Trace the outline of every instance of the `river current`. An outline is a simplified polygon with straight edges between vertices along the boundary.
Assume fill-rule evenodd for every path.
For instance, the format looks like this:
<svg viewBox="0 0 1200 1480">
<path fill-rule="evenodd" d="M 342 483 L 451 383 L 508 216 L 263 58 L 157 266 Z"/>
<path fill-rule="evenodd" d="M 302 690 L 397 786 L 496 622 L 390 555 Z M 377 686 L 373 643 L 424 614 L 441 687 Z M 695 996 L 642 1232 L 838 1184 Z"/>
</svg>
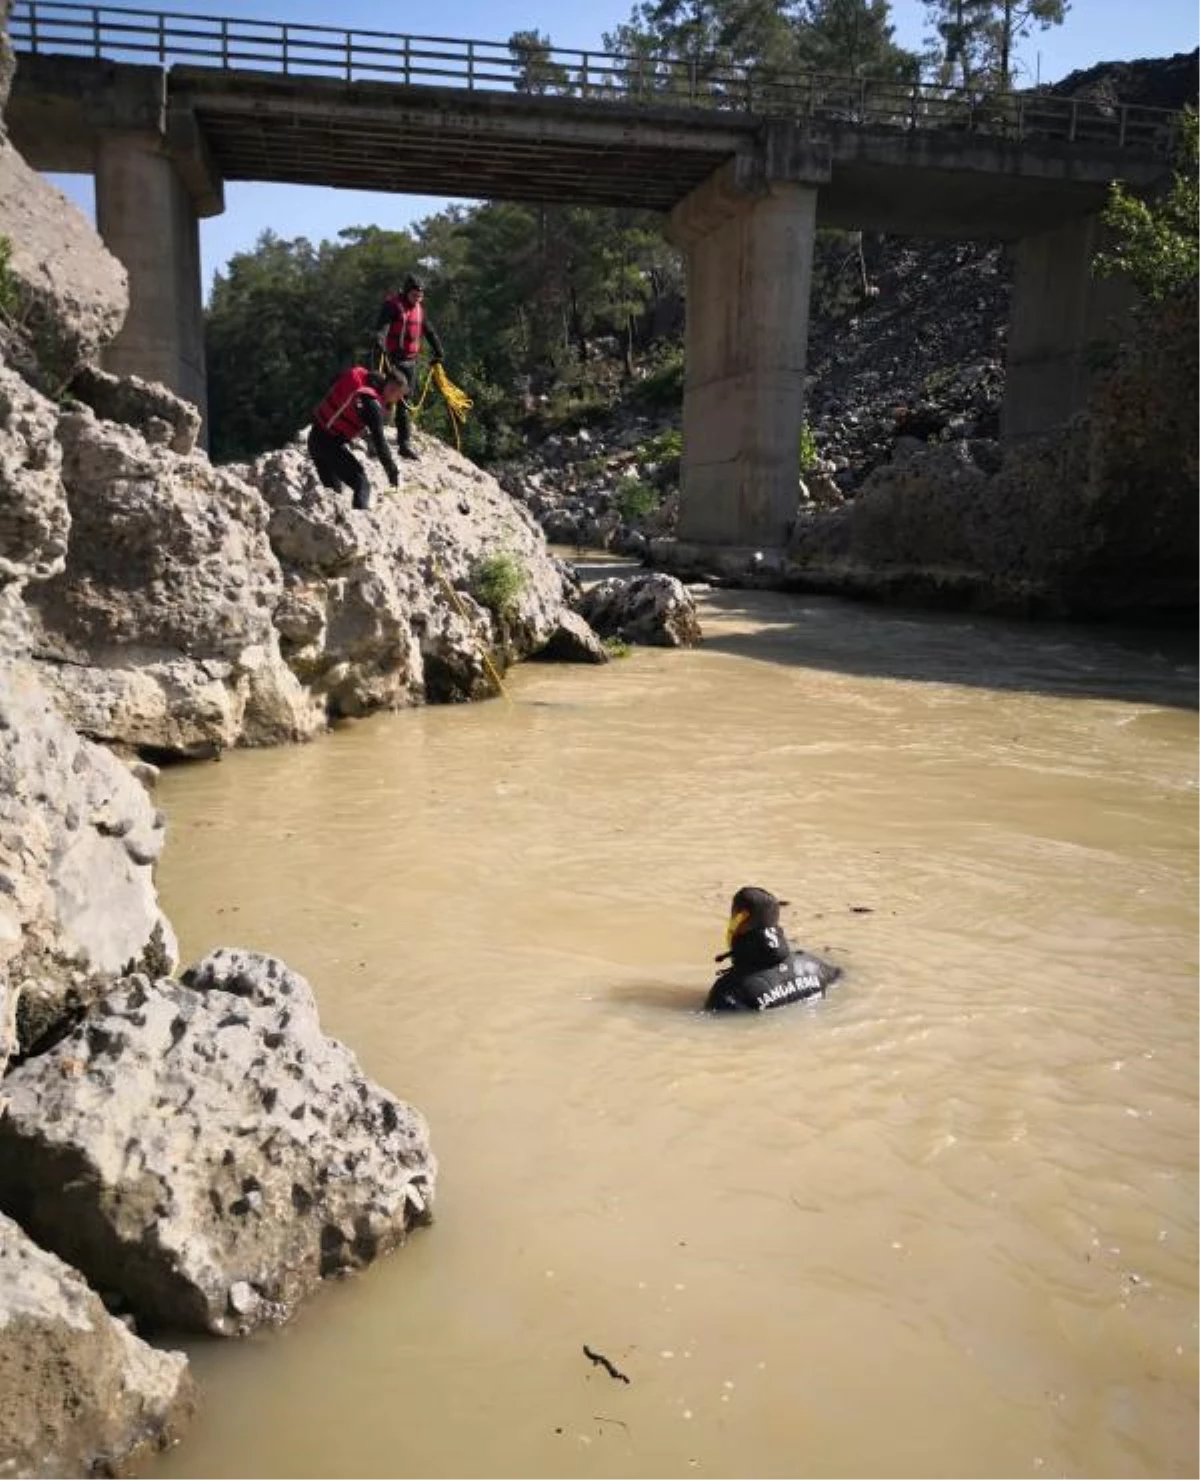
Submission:
<svg viewBox="0 0 1200 1480">
<path fill-rule="evenodd" d="M 1197 1474 L 1197 673 L 1194 643 L 1180 636 L 916 615 L 825 599 L 717 590 L 700 598 L 705 643 L 690 652 L 641 648 L 601 669 L 525 664 L 507 677 L 507 699 L 374 717 L 313 743 L 164 772 L 157 796 L 170 821 L 159 885 L 187 964 L 218 943 L 276 953 L 313 982 L 326 1031 L 348 1043 L 369 1074 L 426 1114 L 441 1167 L 435 1223 L 370 1271 L 324 1288 L 282 1332 L 190 1346 L 203 1404 L 190 1432 L 152 1471 L 165 1476 L 1169 1476 Z M 846 969 L 827 1000 L 737 1019 L 701 1015 L 733 892 L 745 883 L 782 895 L 790 939 Z"/>
</svg>

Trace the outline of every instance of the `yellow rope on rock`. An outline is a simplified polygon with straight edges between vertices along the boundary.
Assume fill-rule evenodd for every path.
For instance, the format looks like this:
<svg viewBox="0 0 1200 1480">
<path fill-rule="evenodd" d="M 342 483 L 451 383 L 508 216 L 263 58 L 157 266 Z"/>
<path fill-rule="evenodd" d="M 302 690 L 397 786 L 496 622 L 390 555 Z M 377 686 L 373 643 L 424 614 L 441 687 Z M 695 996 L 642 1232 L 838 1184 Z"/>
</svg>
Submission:
<svg viewBox="0 0 1200 1480">
<path fill-rule="evenodd" d="M 475 628 L 457 592 L 445 574 L 439 562 L 435 558 L 433 562 L 435 571 L 455 607 L 470 631 L 475 635 Z M 483 660 L 500 693 L 507 703 L 513 702 L 493 662 L 490 653 L 481 639 L 479 645 Z"/>
</svg>

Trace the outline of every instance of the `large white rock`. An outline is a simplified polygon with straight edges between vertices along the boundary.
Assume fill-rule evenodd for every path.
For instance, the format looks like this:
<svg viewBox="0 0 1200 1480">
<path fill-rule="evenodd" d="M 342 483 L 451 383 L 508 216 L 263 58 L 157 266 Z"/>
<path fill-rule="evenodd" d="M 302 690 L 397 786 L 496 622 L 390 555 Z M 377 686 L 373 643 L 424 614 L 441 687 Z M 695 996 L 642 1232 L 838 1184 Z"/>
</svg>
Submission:
<svg viewBox="0 0 1200 1480">
<path fill-rule="evenodd" d="M 108 251 L 92 223 L 61 191 L 28 165 L 7 140 L 0 140 L 0 221 L 12 247 L 8 268 L 20 294 L 22 327 L 36 362 L 39 388 L 56 395 L 83 365 L 97 362 L 104 347 L 115 337 L 124 323 L 129 301 L 127 272 L 120 262 Z"/>
<path fill-rule="evenodd" d="M 0 361 L 0 585 L 46 579 L 64 569 L 70 522 L 66 493 L 61 480 L 61 450 L 54 434 L 57 408 L 11 369 Z"/>
<path fill-rule="evenodd" d="M 169 970 L 176 961 L 176 939 L 158 905 L 152 870 L 164 843 L 164 822 L 139 781 L 108 751 L 82 738 L 63 721 L 28 666 L 0 658 L 0 977 L 11 997 L 19 994 L 26 1043 L 57 1017 L 68 999 L 85 1002 L 103 978 L 137 965 Z"/>
<path fill-rule="evenodd" d="M 0 1217 L 0 1475 L 41 1476 L 120 1474 L 144 1452 L 168 1444 L 191 1414 L 195 1394 L 183 1353 L 153 1349 L 108 1314 L 100 1300 L 76 1272 L 33 1243 L 14 1222 Z"/>
<path fill-rule="evenodd" d="M 102 1289 L 119 1289 L 141 1319 L 156 1326 L 231 1334 L 287 1318 L 303 1295 L 326 1277 L 362 1266 L 402 1241 L 412 1226 L 430 1221 L 437 1167 L 420 1113 L 365 1078 L 349 1049 L 322 1033 L 309 983 L 272 958 L 225 949 L 212 953 L 178 980 L 130 976 L 119 983 L 52 1049 L 15 1067 L 4 1082 L 11 1103 L 0 1123 L 0 1206 Z"/>
</svg>

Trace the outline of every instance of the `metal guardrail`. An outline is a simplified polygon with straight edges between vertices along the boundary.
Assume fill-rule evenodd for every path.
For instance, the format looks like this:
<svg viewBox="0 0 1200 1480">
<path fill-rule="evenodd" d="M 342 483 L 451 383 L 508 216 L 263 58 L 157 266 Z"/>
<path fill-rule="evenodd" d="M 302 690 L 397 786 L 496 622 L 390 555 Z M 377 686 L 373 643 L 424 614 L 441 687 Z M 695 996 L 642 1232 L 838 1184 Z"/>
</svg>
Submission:
<svg viewBox="0 0 1200 1480">
<path fill-rule="evenodd" d="M 959 89 L 811 73 L 787 74 L 705 60 L 565 49 L 364 30 L 346 31 L 320 25 L 197 16 L 61 0 L 15 0 L 9 22 L 10 39 L 17 53 L 84 57 L 121 62 L 214 66 L 226 70 L 258 70 L 291 77 L 327 77 L 347 82 L 382 81 L 649 106 L 715 110 L 753 116 L 809 119 L 887 129 L 967 131 L 1015 140 L 1038 138 L 1167 154 L 1173 146 L 1177 115 L 1169 110 L 1058 97 L 1045 92 L 978 94 Z"/>
</svg>

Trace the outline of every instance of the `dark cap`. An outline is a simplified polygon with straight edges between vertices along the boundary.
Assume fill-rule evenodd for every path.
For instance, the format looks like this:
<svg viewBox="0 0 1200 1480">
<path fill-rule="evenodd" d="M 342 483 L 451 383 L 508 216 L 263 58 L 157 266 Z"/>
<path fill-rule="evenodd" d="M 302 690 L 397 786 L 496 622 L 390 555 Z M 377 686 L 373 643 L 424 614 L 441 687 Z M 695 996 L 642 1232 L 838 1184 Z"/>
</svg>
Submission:
<svg viewBox="0 0 1200 1480">
<path fill-rule="evenodd" d="M 415 290 L 424 291 L 424 284 L 422 280 L 414 274 L 410 273 L 405 276 L 402 286 L 402 292 L 407 292 L 411 290 Z"/>
<path fill-rule="evenodd" d="M 750 917 L 748 924 L 753 927 L 768 927 L 778 924 L 780 909 L 788 906 L 789 901 L 778 899 L 768 891 L 754 886 L 744 886 L 734 895 L 731 905 L 731 916 L 745 911 Z"/>
</svg>

